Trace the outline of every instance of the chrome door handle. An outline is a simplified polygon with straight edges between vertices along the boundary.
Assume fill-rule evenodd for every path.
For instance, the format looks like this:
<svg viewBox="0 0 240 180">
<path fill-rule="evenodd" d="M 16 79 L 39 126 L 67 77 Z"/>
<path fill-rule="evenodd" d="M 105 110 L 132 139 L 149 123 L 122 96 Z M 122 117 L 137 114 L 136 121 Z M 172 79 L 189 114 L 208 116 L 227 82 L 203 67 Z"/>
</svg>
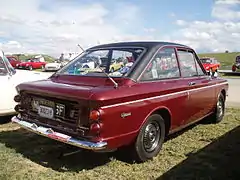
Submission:
<svg viewBox="0 0 240 180">
<path fill-rule="evenodd" d="M 196 84 L 196 82 L 189 82 L 189 86 L 192 86 Z"/>
</svg>

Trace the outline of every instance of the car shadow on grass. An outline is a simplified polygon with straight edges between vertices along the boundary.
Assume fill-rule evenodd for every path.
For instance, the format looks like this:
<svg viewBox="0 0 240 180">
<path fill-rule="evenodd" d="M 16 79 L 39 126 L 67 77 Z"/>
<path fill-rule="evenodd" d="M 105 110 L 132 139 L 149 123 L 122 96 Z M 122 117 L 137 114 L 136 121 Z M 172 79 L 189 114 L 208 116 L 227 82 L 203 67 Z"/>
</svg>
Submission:
<svg viewBox="0 0 240 180">
<path fill-rule="evenodd" d="M 231 179 L 231 180 L 240 178 L 239 164 L 240 160 L 240 125 L 234 129 L 230 131 L 213 142 L 204 148 L 195 153 L 189 154 L 187 159 L 174 167 L 157 179 L 159 180 L 165 180 L 184 179 L 182 180 L 191 179 Z"/>
<path fill-rule="evenodd" d="M 4 143 L 6 147 L 14 149 L 18 153 L 22 154 L 26 158 L 27 158 L 36 163 L 60 172 L 71 171 L 77 172 L 83 170 L 88 170 L 109 163 L 112 159 L 116 159 L 125 163 L 131 164 L 136 163 L 132 158 L 128 148 L 122 148 L 122 149 L 112 153 L 98 153 L 90 151 L 84 150 L 80 152 L 67 156 L 60 156 L 65 153 L 69 153 L 80 149 L 48 138 L 37 135 L 26 130 L 19 128 L 21 129 L 5 131 L 0 133 L 0 143 Z M 178 132 L 171 135 L 167 137 L 165 141 L 167 141 L 175 138 L 190 130 L 196 126 L 203 123 L 207 122 L 203 120 L 191 125 Z"/>
<path fill-rule="evenodd" d="M 18 153 L 22 154 L 26 158 L 32 161 L 45 167 L 47 167 L 60 172 L 73 171 L 77 172 L 83 170 L 93 169 L 95 167 L 103 165 L 111 161 L 111 153 L 96 153 L 89 151 L 84 150 L 80 152 L 67 156 L 60 156 L 64 153 L 69 153 L 80 149 L 69 145 L 53 140 L 43 137 L 27 131 L 23 129 L 18 129 L 16 130 L 8 131 L 4 131 L 0 133 L 0 143 L 4 143 L 6 147 L 14 149 Z"/>
<path fill-rule="evenodd" d="M 109 163 L 112 159 L 116 159 L 125 163 L 130 164 L 136 163 L 131 156 L 131 152 L 129 148 L 123 148 L 117 151 L 109 153 L 98 153 L 90 151 L 85 150 L 81 150 L 80 152 L 67 156 L 61 156 L 65 153 L 70 153 L 81 149 L 47 138 L 37 135 L 26 130 L 20 128 L 20 129 L 0 132 L 0 143 L 4 143 L 6 147 L 14 149 L 18 153 L 22 154 L 26 158 L 34 162 L 43 166 L 60 172 L 71 171 L 77 172 L 83 170 L 88 170 Z M 181 135 L 182 134 L 191 129 L 197 125 L 196 123 L 166 138 L 166 142 L 167 141 Z"/>
<path fill-rule="evenodd" d="M 0 125 L 3 124 L 10 122 L 12 117 L 14 116 L 12 115 L 8 115 L 10 116 L 6 116 L 0 117 Z"/>
</svg>

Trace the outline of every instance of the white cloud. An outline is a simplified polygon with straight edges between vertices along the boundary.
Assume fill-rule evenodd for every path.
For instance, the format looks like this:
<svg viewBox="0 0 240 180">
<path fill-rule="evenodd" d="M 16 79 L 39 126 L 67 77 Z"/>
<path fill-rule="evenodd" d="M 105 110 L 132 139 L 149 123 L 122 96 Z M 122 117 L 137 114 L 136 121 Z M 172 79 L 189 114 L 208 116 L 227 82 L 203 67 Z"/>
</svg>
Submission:
<svg viewBox="0 0 240 180">
<path fill-rule="evenodd" d="M 172 12 L 171 14 L 170 12 L 170 17 L 176 17 L 176 14 Z"/>
<path fill-rule="evenodd" d="M 235 5 L 240 4 L 240 1 L 238 0 L 216 0 L 215 3 L 215 4 L 219 5 L 217 4 L 231 5 Z"/>
<path fill-rule="evenodd" d="M 214 6 L 212 10 L 212 16 L 218 19 L 228 21 L 226 20 L 230 20 L 239 21 L 240 19 L 240 11 L 234 10 L 236 7 L 240 7 L 240 0 L 216 0 Z"/>
<path fill-rule="evenodd" d="M 212 17 L 217 19 L 212 21 L 192 21 L 188 22 L 183 20 L 177 20 L 175 24 L 178 24 L 181 29 L 170 37 L 171 40 L 188 45 L 198 50 L 211 51 L 218 52 L 216 51 L 222 52 L 226 50 L 235 51 L 240 51 L 240 12 L 233 9 L 237 6 L 240 8 L 240 0 L 217 0 L 214 4 L 212 11 Z"/>
<path fill-rule="evenodd" d="M 182 26 L 186 25 L 188 23 L 183 20 L 177 20 L 176 23 L 177 25 Z"/>
<path fill-rule="evenodd" d="M 138 6 L 130 3 L 116 2 L 114 6 L 108 9 L 100 3 L 94 3 L 86 5 L 73 4 L 72 1 L 58 0 L 23 0 L 19 1 L 11 0 L 0 0 L 1 4 L 0 23 L 0 47 L 7 53 L 45 53 L 57 56 L 62 52 L 76 51 L 80 50 L 76 44 L 80 44 L 85 48 L 99 43 L 104 43 L 129 40 L 152 40 L 173 41 L 188 45 L 198 50 L 215 51 L 224 51 L 227 49 L 231 51 L 239 51 L 240 43 L 240 12 L 235 9 L 240 6 L 240 0 L 219 0 L 215 1 L 212 11 L 213 20 L 205 21 L 186 21 L 183 19 L 176 20 L 175 24 L 178 25 L 174 33 L 163 34 L 155 32 L 161 32 L 161 29 L 157 29 L 156 27 L 144 28 L 144 14 Z M 176 19 L 175 13 L 170 13 L 170 19 Z"/>
<path fill-rule="evenodd" d="M 186 44 L 196 49 L 202 50 L 217 51 L 224 51 L 227 49 L 231 51 L 239 51 L 240 43 L 240 38 L 239 34 L 240 30 L 240 22 L 236 23 L 230 22 L 221 23 L 216 21 L 212 22 L 197 21 L 193 21 L 188 24 L 172 37 L 172 41 L 174 38 L 179 42 L 185 43 Z"/>
<path fill-rule="evenodd" d="M 154 28 L 144 28 L 144 30 L 143 28 L 144 32 L 151 33 L 156 32 L 156 29 Z"/>
<path fill-rule="evenodd" d="M 75 51 L 79 50 L 77 46 L 78 43 L 84 47 L 88 47 L 94 45 L 99 41 L 102 43 L 113 41 L 113 37 L 125 37 L 129 36 L 125 31 L 129 26 L 129 24 L 133 25 L 139 25 L 140 21 L 135 21 L 136 18 L 140 17 L 137 6 L 121 4 L 121 9 L 110 9 L 113 11 L 110 11 L 100 4 L 80 5 L 82 6 L 56 1 L 52 6 L 51 1 L 47 1 L 49 10 L 42 8 L 44 0 L 25 0 L 19 1 L 11 0 L 5 1 L 1 0 L 0 27 L 0 39 L 4 39 L 7 41 L 2 43 L 0 46 L 5 51 L 11 53 L 22 53 L 27 51 L 39 53 L 48 53 L 58 55 L 62 52 Z M 12 45 L 12 41 L 15 41 L 19 43 L 18 45 Z M 121 12 L 125 8 L 124 13 Z M 106 18 L 108 15 L 110 18 Z M 111 18 L 112 22 L 109 21 Z"/>
</svg>

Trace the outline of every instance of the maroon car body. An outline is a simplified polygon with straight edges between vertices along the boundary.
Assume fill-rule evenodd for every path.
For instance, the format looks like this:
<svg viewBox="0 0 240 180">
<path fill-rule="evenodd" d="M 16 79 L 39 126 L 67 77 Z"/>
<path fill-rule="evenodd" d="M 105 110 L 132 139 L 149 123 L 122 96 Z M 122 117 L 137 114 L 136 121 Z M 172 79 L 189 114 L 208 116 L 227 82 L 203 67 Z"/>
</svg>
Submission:
<svg viewBox="0 0 240 180">
<path fill-rule="evenodd" d="M 97 46 L 90 48 L 84 53 L 46 80 L 20 84 L 17 88 L 19 95 L 15 97 L 16 102 L 19 102 L 15 109 L 19 112 L 18 116 L 12 118 L 12 121 L 31 131 L 50 138 L 82 148 L 89 149 L 96 151 L 109 151 L 124 147 L 131 147 L 133 153 L 136 160 L 145 161 L 157 155 L 160 150 L 166 136 L 202 119 L 208 116 L 212 122 L 220 122 L 224 115 L 225 102 L 228 89 L 228 82 L 224 79 L 208 76 L 194 50 L 189 47 L 180 44 L 161 42 L 124 42 Z M 95 72 L 91 71 L 80 73 L 76 71 L 76 67 L 82 60 L 101 50 L 108 51 L 104 58 L 109 58 L 109 63 L 119 52 L 118 51 L 131 53 L 134 60 L 131 68 L 126 74 L 119 76 L 117 71 L 114 75 L 109 72 L 110 63 L 105 67 L 105 73 L 98 71 Z M 127 58 L 121 54 L 118 58 Z"/>
</svg>

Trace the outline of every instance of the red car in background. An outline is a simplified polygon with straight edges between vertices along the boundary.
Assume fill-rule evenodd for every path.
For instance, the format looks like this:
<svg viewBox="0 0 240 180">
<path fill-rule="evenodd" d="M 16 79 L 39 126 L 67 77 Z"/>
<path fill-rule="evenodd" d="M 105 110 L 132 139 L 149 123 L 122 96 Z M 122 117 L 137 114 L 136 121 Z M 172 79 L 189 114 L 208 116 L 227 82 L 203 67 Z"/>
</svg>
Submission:
<svg viewBox="0 0 240 180">
<path fill-rule="evenodd" d="M 217 72 L 220 67 L 220 62 L 218 62 L 218 60 L 214 58 L 208 57 L 202 57 L 204 58 L 200 58 L 200 60 L 202 64 L 206 71 L 210 74 Z"/>
<path fill-rule="evenodd" d="M 232 71 L 234 72 L 238 70 L 236 69 L 240 69 L 240 55 L 236 56 L 236 58 L 235 62 L 232 66 Z"/>
<path fill-rule="evenodd" d="M 22 62 L 15 57 L 13 56 L 6 56 L 12 66 L 12 67 L 16 68 L 16 65 L 21 63 Z"/>
<path fill-rule="evenodd" d="M 30 58 L 32 59 L 28 59 L 24 62 L 20 62 L 22 63 L 16 65 L 16 68 L 21 69 L 26 69 L 30 70 L 37 69 L 44 69 L 46 64 L 47 64 L 46 62 L 42 62 L 38 59 L 40 58 Z"/>
</svg>

